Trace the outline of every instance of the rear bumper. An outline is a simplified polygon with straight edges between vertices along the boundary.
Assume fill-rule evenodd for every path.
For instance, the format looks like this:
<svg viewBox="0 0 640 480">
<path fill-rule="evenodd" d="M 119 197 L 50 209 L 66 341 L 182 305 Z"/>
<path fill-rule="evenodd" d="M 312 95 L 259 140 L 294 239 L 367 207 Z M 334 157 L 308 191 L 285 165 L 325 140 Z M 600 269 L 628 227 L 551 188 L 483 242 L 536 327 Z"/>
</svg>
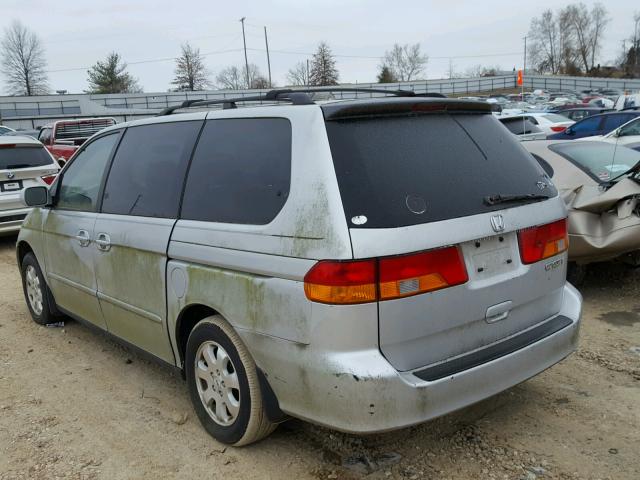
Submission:
<svg viewBox="0 0 640 480">
<path fill-rule="evenodd" d="M 304 346 L 296 345 L 278 339 L 262 340 L 253 345 L 250 337 L 246 338 L 252 351 L 256 348 L 256 357 L 279 401 L 280 408 L 290 415 L 339 430 L 352 433 L 371 433 L 392 430 L 417 424 L 446 414 L 485 399 L 535 376 L 572 353 L 577 348 L 581 310 L 581 295 L 568 283 L 564 289 L 564 302 L 559 316 L 564 317 L 562 328 L 548 330 L 548 335 L 502 356 L 487 357 L 473 367 L 447 374 L 433 381 L 422 380 L 418 375 L 426 369 L 400 373 L 392 367 L 376 348 L 352 352 L 330 352 L 313 350 L 312 345 Z M 553 316 L 544 323 L 558 319 Z"/>
<path fill-rule="evenodd" d="M 22 209 L 2 210 L 0 208 L 0 235 L 12 234 L 19 231 L 24 220 L 31 210 L 30 208 L 20 208 Z"/>
</svg>

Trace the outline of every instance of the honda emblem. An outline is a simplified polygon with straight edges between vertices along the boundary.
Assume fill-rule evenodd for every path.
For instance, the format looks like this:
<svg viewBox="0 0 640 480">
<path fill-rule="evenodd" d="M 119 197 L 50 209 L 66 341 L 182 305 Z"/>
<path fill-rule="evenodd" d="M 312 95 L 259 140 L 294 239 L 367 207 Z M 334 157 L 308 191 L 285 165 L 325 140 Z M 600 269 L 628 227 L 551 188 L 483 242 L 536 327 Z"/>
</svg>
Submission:
<svg viewBox="0 0 640 480">
<path fill-rule="evenodd" d="M 504 219 L 502 215 L 498 214 L 491 217 L 490 221 L 492 226 L 493 230 L 497 233 L 504 231 L 505 227 L 504 223 Z"/>
</svg>

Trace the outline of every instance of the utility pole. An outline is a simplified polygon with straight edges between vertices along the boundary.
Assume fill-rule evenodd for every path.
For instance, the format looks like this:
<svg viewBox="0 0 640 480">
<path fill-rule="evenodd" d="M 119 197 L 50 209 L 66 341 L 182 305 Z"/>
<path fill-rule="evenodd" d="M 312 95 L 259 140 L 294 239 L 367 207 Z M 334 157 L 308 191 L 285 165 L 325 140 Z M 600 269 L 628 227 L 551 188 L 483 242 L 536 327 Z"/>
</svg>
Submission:
<svg viewBox="0 0 640 480">
<path fill-rule="evenodd" d="M 270 64 L 269 47 L 268 45 L 267 30 L 266 26 L 264 26 L 265 43 L 266 49 L 268 68 L 268 72 L 269 88 L 272 88 L 272 81 Z"/>
<path fill-rule="evenodd" d="M 638 51 L 639 47 L 638 36 L 638 24 L 640 21 L 640 11 L 634 15 L 635 26 L 634 33 L 634 74 L 638 74 L 638 60 L 639 56 Z"/>
<path fill-rule="evenodd" d="M 245 69 L 246 75 L 246 81 L 247 89 L 251 89 L 251 86 L 249 78 L 249 71 L 247 54 L 246 39 L 245 35 L 244 22 L 246 17 L 242 17 L 240 20 L 242 27 L 243 40 L 244 48 L 245 63 L 246 71 Z"/>
<path fill-rule="evenodd" d="M 309 67 L 309 59 L 307 59 L 306 62 L 306 70 L 307 72 L 306 81 L 308 87 L 310 84 Z"/>
<path fill-rule="evenodd" d="M 527 38 L 525 35 L 524 40 L 524 47 L 523 66 L 523 76 L 526 75 L 526 62 L 527 44 Z"/>
</svg>

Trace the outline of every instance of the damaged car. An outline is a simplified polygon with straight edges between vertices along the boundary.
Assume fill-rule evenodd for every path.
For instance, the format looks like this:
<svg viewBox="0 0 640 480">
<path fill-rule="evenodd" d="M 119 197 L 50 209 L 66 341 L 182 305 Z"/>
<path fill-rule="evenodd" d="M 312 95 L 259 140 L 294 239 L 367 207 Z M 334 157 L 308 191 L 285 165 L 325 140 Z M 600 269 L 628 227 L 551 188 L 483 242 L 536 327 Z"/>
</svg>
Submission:
<svg viewBox="0 0 640 480">
<path fill-rule="evenodd" d="M 569 261 L 568 278 L 573 283 L 579 284 L 584 278 L 587 263 L 618 260 L 634 266 L 640 266 L 640 152 L 622 145 L 599 141 L 546 141 L 526 142 L 522 144 L 543 166 L 560 192 L 569 210 Z"/>
</svg>

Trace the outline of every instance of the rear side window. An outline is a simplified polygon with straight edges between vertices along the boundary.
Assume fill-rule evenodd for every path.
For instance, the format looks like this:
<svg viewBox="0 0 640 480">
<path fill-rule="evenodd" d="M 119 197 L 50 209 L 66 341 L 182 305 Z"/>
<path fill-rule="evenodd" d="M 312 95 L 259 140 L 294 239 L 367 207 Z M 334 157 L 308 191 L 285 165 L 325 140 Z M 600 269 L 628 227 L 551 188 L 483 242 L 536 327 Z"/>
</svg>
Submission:
<svg viewBox="0 0 640 480">
<path fill-rule="evenodd" d="M 50 144 L 51 142 L 52 129 L 50 128 L 43 128 L 40 132 L 39 137 L 39 141 L 46 145 Z"/>
<path fill-rule="evenodd" d="M 229 223 L 262 225 L 271 222 L 282 208 L 289 194 L 291 170 L 291 124 L 286 118 L 256 118 L 252 119 L 232 119 L 210 120 L 206 123 L 195 153 L 189 172 L 183 199 L 181 218 L 192 220 Z"/>
<path fill-rule="evenodd" d="M 0 144 L 0 170 L 9 169 L 17 169 L 50 165 L 54 162 L 51 157 L 45 149 L 40 144 L 30 145 L 12 145 L 14 144 L 4 145 Z"/>
<path fill-rule="evenodd" d="M 196 139 L 202 125 L 201 121 L 182 122 L 155 124 L 128 128 L 114 158 L 105 188 L 102 207 L 103 213 L 169 218 L 177 218 L 180 197 L 187 165 L 195 144 Z"/>
<path fill-rule="evenodd" d="M 488 206 L 484 201 L 485 196 L 500 194 L 531 194 L 555 196 L 557 192 L 549 185 L 542 192 L 537 185 L 544 175 L 542 169 L 511 134 L 499 125 L 491 114 L 432 114 L 417 116 L 376 117 L 363 119 L 326 121 L 326 125 L 339 186 L 348 224 L 355 228 L 392 228 L 462 217 L 515 206 L 514 204 Z"/>
<path fill-rule="evenodd" d="M 597 131 L 602 120 L 602 116 L 596 116 L 592 117 L 589 117 L 575 124 L 571 127 L 572 131 L 577 132 L 588 132 Z"/>
</svg>

